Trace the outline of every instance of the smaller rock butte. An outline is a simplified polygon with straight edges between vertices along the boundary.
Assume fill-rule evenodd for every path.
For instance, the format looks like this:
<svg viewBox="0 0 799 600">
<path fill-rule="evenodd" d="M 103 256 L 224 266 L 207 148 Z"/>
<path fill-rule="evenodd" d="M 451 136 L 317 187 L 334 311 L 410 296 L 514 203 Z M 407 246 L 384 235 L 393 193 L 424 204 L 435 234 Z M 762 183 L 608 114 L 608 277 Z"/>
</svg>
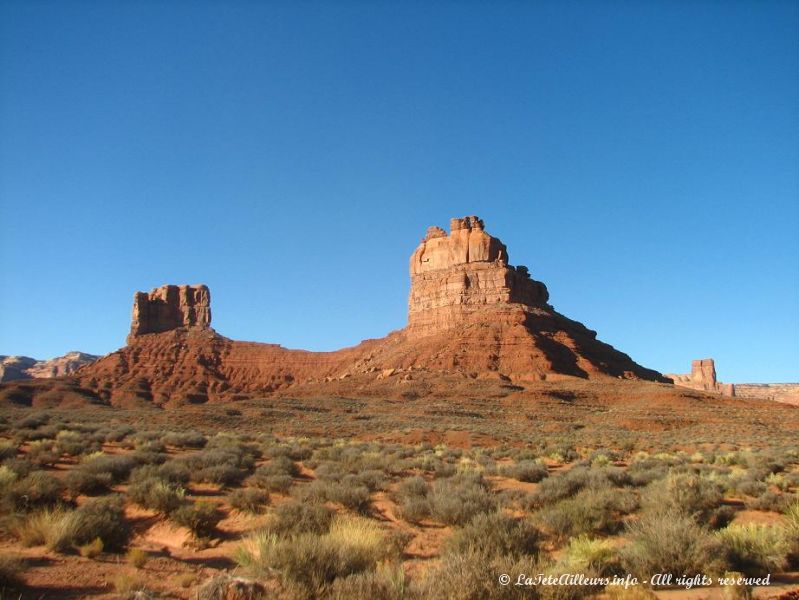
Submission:
<svg viewBox="0 0 799 600">
<path fill-rule="evenodd" d="M 714 358 L 692 360 L 691 374 L 666 374 L 665 377 L 672 379 L 675 385 L 682 387 L 721 394 L 722 396 L 733 397 L 757 398 L 799 405 L 799 383 L 780 383 L 762 384 L 740 383 L 722 383 L 717 380 Z"/>
<path fill-rule="evenodd" d="M 209 329 L 211 323 L 210 292 L 207 285 L 167 285 L 155 288 L 148 293 L 136 291 L 134 298 L 131 327 L 128 342 L 139 336 L 182 328 Z"/>
<path fill-rule="evenodd" d="M 733 384 L 724 384 L 717 381 L 714 359 L 710 358 L 702 359 L 692 360 L 691 374 L 666 374 L 666 377 L 671 378 L 675 385 L 692 389 L 719 393 L 725 396 L 736 396 Z"/>
</svg>

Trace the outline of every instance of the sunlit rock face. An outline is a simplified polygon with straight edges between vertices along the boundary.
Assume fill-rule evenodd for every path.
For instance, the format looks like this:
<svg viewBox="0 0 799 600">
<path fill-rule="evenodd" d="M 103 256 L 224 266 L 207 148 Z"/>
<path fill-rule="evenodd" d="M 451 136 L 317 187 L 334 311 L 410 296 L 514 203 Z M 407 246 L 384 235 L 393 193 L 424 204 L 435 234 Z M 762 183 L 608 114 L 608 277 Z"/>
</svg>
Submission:
<svg viewBox="0 0 799 600">
<path fill-rule="evenodd" d="M 531 279 L 525 266 L 514 267 L 510 265 L 506 245 L 485 231 L 483 221 L 475 216 L 451 219 L 449 235 L 440 227 L 431 227 L 411 257 L 410 264 L 411 287 L 409 301 L 408 334 L 423 336 L 458 326 L 469 314 L 492 305 L 519 304 L 529 306 L 545 306 L 549 297 L 545 284 Z"/>
</svg>

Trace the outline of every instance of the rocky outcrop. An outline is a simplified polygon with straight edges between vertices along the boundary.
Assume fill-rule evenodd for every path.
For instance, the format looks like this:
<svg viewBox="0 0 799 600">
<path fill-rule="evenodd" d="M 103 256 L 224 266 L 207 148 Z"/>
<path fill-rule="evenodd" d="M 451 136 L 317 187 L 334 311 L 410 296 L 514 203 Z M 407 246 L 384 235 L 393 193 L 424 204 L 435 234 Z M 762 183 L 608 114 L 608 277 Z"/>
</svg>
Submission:
<svg viewBox="0 0 799 600">
<path fill-rule="evenodd" d="M 0 382 L 38 378 L 47 378 L 58 377 L 72 374 L 79 368 L 97 360 L 99 356 L 84 353 L 75 351 L 49 360 L 40 360 L 23 356 L 0 356 Z"/>
<path fill-rule="evenodd" d="M 672 379 L 675 385 L 703 391 L 719 393 L 720 394 L 731 397 L 735 395 L 735 390 L 733 384 L 724 384 L 717 381 L 714 359 L 710 358 L 702 359 L 692 360 L 691 374 L 667 374 L 666 377 Z"/>
<path fill-rule="evenodd" d="M 770 400 L 795 405 L 799 405 L 799 383 L 783 383 L 761 384 L 742 383 L 740 384 L 732 384 L 734 389 L 734 396 L 744 398 L 754 398 Z"/>
<path fill-rule="evenodd" d="M 447 377 L 518 382 L 554 381 L 571 378 L 592 379 L 614 378 L 666 381 L 655 371 L 640 366 L 627 355 L 598 340 L 594 331 L 554 311 L 545 285 L 531 278 L 526 267 L 509 265 L 506 246 L 486 232 L 479 217 L 453 218 L 449 234 L 438 228 L 431 228 L 410 259 L 410 289 L 408 326 L 383 338 L 334 352 L 291 351 L 277 345 L 232 341 L 211 330 L 210 294 L 206 286 L 166 286 L 134 296 L 133 319 L 127 346 L 78 372 L 72 394 L 93 393 L 99 401 L 121 406 L 151 404 L 166 406 L 250 398 L 311 386 L 328 386 L 347 391 L 341 393 L 368 395 L 375 388 L 385 398 L 386 386 L 398 385 L 404 395 L 418 385 L 413 394 L 440 393 L 431 382 Z M 33 386 L 11 393 L 15 403 L 35 405 L 43 386 Z"/>
<path fill-rule="evenodd" d="M 179 328 L 208 329 L 211 323 L 210 292 L 206 285 L 165 285 L 148 292 L 135 292 L 131 327 L 128 341 L 138 336 L 154 333 L 159 333 Z"/>
<path fill-rule="evenodd" d="M 495 305 L 519 304 L 532 307 L 545 306 L 549 296 L 545 285 L 532 279 L 527 268 L 523 266 L 515 267 L 509 265 L 507 248 L 501 241 L 485 232 L 483 221 L 475 216 L 451 219 L 449 235 L 440 227 L 431 227 L 411 257 L 410 268 L 411 287 L 409 301 L 408 333 L 413 336 L 425 336 L 455 327 L 470 314 Z"/>
</svg>

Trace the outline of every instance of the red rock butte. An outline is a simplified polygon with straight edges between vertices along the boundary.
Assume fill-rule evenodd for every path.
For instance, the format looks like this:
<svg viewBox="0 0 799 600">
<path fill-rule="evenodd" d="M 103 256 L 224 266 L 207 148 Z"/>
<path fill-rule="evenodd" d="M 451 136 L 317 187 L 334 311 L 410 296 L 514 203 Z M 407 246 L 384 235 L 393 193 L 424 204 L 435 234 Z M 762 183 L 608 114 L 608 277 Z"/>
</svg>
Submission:
<svg viewBox="0 0 799 600">
<path fill-rule="evenodd" d="M 553 310 L 545 284 L 532 279 L 526 266 L 511 266 L 506 245 L 486 232 L 481 219 L 473 216 L 451 220 L 450 233 L 432 226 L 411 256 L 408 326 L 385 337 L 333 352 L 313 352 L 285 349 L 279 345 L 229 340 L 211 329 L 210 293 L 206 285 L 180 286 L 170 285 L 135 294 L 128 345 L 77 371 L 75 375 L 38 386 L 6 388 L 4 394 L 20 404 L 37 405 L 37 395 L 52 402 L 59 390 L 79 390 L 103 403 L 124 406 L 145 404 L 165 406 L 251 398 L 281 392 L 302 393 L 303 386 L 325 393 L 325 384 L 347 380 L 353 393 L 369 395 L 371 389 L 386 393 L 386 382 L 410 384 L 445 376 L 527 382 L 575 378 L 588 379 L 617 378 L 669 382 L 657 372 L 640 366 L 627 355 L 598 340 L 595 332 Z M 417 385 L 419 395 L 431 388 Z"/>
</svg>

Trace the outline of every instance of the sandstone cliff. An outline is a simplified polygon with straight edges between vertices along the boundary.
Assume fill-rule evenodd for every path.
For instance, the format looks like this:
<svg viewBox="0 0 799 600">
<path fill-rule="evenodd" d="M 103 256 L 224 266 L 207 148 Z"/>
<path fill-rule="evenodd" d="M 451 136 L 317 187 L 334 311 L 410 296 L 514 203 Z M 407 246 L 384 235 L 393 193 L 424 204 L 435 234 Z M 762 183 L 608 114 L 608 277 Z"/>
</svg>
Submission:
<svg viewBox="0 0 799 600">
<path fill-rule="evenodd" d="M 411 257 L 408 326 L 383 338 L 334 352 L 291 351 L 276 345 L 232 341 L 211 330 L 210 294 L 206 286 L 166 286 L 134 295 L 133 318 L 127 346 L 82 369 L 73 381 L 74 390 L 115 405 L 150 405 L 167 406 L 249 398 L 290 390 L 294 394 L 328 385 L 341 393 L 367 395 L 378 388 L 385 396 L 395 384 L 398 396 L 416 386 L 415 394 L 448 392 L 434 386 L 436 378 L 457 376 L 469 379 L 489 379 L 520 382 L 615 378 L 667 381 L 657 372 L 637 365 L 629 356 L 598 340 L 595 332 L 553 310 L 545 285 L 531 278 L 526 267 L 510 265 L 506 246 L 486 232 L 480 219 L 473 216 L 452 220 L 449 234 L 439 228 L 431 228 Z M 44 386 L 29 386 L 13 393 L 15 403 L 35 404 Z"/>
<path fill-rule="evenodd" d="M 165 285 L 148 292 L 136 292 L 134 298 L 131 327 L 128 342 L 138 336 L 183 328 L 204 329 L 210 328 L 211 319 L 210 302 L 210 291 L 206 285 Z"/>
</svg>

